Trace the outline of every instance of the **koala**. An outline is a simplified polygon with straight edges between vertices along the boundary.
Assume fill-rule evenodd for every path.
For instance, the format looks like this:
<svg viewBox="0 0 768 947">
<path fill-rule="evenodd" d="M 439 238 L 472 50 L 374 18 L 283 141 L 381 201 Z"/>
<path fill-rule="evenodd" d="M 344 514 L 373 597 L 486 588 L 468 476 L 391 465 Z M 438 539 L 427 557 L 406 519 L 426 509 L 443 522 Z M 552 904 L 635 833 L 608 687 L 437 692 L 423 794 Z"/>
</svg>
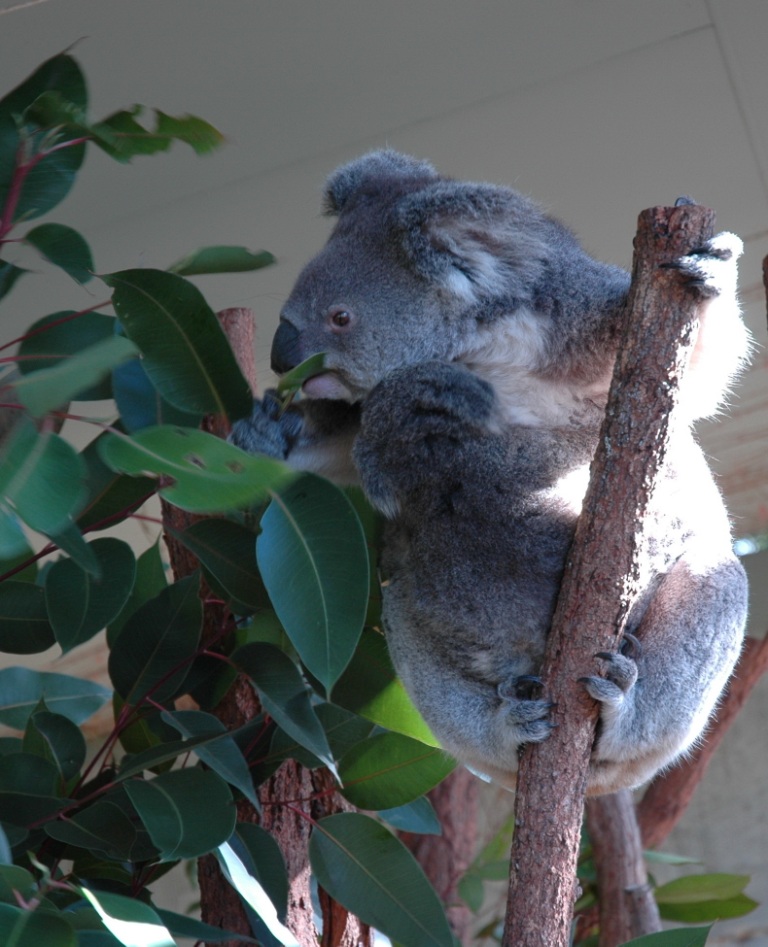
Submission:
<svg viewBox="0 0 768 947">
<path fill-rule="evenodd" d="M 441 746 L 474 771 L 512 788 L 521 745 L 546 739 L 553 725 L 538 675 L 565 563 L 586 488 L 621 334 L 630 279 L 626 271 L 590 258 L 567 228 L 514 189 L 442 178 L 429 163 L 387 150 L 370 153 L 334 171 L 326 185 L 323 210 L 337 220 L 325 247 L 306 265 L 282 310 L 271 353 L 274 372 L 283 374 L 314 353 L 325 352 L 324 370 L 304 383 L 300 402 L 283 411 L 272 392 L 256 403 L 252 417 L 235 425 L 231 439 L 249 451 L 262 451 L 342 483 L 358 482 L 386 520 L 380 560 L 384 629 L 395 668 Z M 639 785 L 692 746 L 701 734 L 738 657 L 746 618 L 747 589 L 744 571 L 733 553 L 726 507 L 690 428 L 696 418 L 716 412 L 750 345 L 735 296 L 739 238 L 723 233 L 676 264 L 698 294 L 701 328 L 672 432 L 641 555 L 641 592 L 619 652 L 597 655 L 595 672 L 583 684 L 601 708 L 588 789 L 593 795 Z"/>
</svg>

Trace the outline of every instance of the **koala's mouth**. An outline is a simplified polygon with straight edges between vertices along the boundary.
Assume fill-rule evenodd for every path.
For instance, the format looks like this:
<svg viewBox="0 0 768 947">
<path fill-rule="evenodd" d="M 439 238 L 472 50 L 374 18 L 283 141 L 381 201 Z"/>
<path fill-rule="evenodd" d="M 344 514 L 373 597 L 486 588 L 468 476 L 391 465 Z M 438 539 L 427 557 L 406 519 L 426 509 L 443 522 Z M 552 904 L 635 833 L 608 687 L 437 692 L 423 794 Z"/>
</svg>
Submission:
<svg viewBox="0 0 768 947">
<path fill-rule="evenodd" d="M 345 400 L 349 401 L 353 400 L 353 394 L 349 387 L 342 382 L 338 375 L 332 372 L 322 372 L 307 379 L 303 384 L 301 389 L 304 396 L 311 399 Z"/>
</svg>

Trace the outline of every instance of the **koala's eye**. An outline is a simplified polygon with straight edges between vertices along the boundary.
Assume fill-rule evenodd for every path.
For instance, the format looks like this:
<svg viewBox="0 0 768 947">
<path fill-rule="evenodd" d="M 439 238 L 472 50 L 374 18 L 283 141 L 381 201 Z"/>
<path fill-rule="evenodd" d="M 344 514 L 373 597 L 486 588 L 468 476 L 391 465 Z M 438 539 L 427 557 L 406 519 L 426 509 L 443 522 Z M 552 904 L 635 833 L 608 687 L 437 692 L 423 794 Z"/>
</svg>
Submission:
<svg viewBox="0 0 768 947">
<path fill-rule="evenodd" d="M 327 322 L 332 331 L 341 332 L 349 330 L 356 321 L 356 317 L 353 311 L 347 307 L 340 305 L 331 307 L 328 311 L 327 316 Z"/>
</svg>

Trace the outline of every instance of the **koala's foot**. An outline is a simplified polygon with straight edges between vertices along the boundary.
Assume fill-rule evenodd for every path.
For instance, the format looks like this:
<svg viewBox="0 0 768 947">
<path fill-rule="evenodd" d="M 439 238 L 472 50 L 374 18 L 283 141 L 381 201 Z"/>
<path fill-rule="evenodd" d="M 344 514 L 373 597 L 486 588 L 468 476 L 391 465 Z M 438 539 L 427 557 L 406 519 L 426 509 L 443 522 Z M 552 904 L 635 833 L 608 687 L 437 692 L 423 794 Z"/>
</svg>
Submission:
<svg viewBox="0 0 768 947">
<path fill-rule="evenodd" d="M 497 692 L 503 703 L 503 709 L 507 717 L 514 725 L 521 743 L 540 742 L 547 738 L 555 725 L 549 717 L 553 704 L 550 700 L 539 697 L 542 687 L 540 678 L 530 675 L 522 675 L 507 680 L 498 685 Z"/>
<path fill-rule="evenodd" d="M 598 652 L 595 656 L 605 661 L 605 677 L 595 675 L 581 678 L 580 682 L 584 684 L 587 691 L 594 699 L 610 707 L 618 708 L 624 701 L 627 695 L 637 681 L 638 675 L 637 659 L 641 652 L 641 644 L 634 635 L 628 633 L 624 635 L 620 652 Z"/>
<path fill-rule="evenodd" d="M 698 290 L 703 297 L 711 298 L 733 290 L 736 278 L 736 261 L 743 251 L 743 243 L 735 234 L 723 232 L 668 266 L 679 269 L 687 281 Z"/>
<path fill-rule="evenodd" d="M 253 411 L 250 417 L 236 422 L 233 426 L 228 439 L 233 444 L 250 453 L 263 453 L 278 459 L 285 459 L 302 429 L 302 418 L 299 412 L 292 408 L 285 409 L 275 391 L 269 389 L 264 395 L 263 399 L 255 401 Z"/>
</svg>

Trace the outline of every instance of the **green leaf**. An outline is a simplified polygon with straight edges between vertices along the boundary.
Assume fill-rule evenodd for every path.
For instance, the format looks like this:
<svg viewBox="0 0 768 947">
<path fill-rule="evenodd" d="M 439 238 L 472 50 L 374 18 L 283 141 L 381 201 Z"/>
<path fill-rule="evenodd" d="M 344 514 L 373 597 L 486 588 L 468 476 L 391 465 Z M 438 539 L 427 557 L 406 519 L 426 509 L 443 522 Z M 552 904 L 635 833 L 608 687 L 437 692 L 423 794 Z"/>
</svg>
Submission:
<svg viewBox="0 0 768 947">
<path fill-rule="evenodd" d="M 8 262 L 0 260 L 0 300 L 9 293 L 13 286 L 20 276 L 29 271 L 25 269 Z"/>
<path fill-rule="evenodd" d="M 5 508 L 0 502 L 0 558 L 3 562 L 1 567 L 3 574 L 7 571 L 5 567 L 9 562 L 14 564 L 32 555 L 31 551 L 22 527 L 18 518 L 11 509 Z"/>
<path fill-rule="evenodd" d="M 42 94 L 50 90 L 57 90 L 62 97 L 74 104 L 84 111 L 87 106 L 87 90 L 84 76 L 76 60 L 68 54 L 58 54 L 42 63 L 29 77 L 0 100 L 0 112 L 19 116 Z"/>
<path fill-rule="evenodd" d="M 84 284 L 93 277 L 94 265 L 89 245 L 83 237 L 71 227 L 54 223 L 40 225 L 27 233 L 23 241 L 34 247 L 49 261 L 62 269 L 77 282 Z"/>
<path fill-rule="evenodd" d="M 256 564 L 255 545 L 255 534 L 249 529 L 231 521 L 220 519 L 205 519 L 193 524 L 184 531 L 173 534 L 198 558 L 232 602 L 244 605 L 248 611 L 256 610 L 268 603 L 267 594 Z"/>
<path fill-rule="evenodd" d="M 148 694 L 154 701 L 161 704 L 170 699 L 177 693 L 189 671 L 190 663 L 197 650 L 202 626 L 202 605 L 198 595 L 199 577 L 193 574 L 162 590 L 160 594 L 140 607 L 128 620 L 112 647 L 108 663 L 109 673 L 115 689 L 126 702 L 135 706 Z"/>
<path fill-rule="evenodd" d="M 306 380 L 324 371 L 325 353 L 317 353 L 312 355 L 283 375 L 278 382 L 277 391 L 283 395 L 297 392 Z"/>
<path fill-rule="evenodd" d="M 87 499 L 78 517 L 77 524 L 81 530 L 113 526 L 126 518 L 154 493 L 156 482 L 150 478 L 134 477 L 118 474 L 106 465 L 99 455 L 100 441 L 108 435 L 102 434 L 82 451 L 81 456 L 87 470 Z"/>
<path fill-rule="evenodd" d="M 404 845 L 379 823 L 359 813 L 340 813 L 321 820 L 316 824 L 309 845 L 310 863 L 318 881 L 331 896 L 364 921 L 405 947 L 453 947 L 454 941 L 442 905 L 418 864 Z"/>
<path fill-rule="evenodd" d="M 334 759 L 339 759 L 354 746 L 369 736 L 373 726 L 371 722 L 329 703 L 321 703 L 314 708 L 328 741 Z M 272 738 L 268 760 L 288 758 L 296 759 L 310 769 L 323 765 L 321 761 L 308 752 L 293 740 L 282 730 L 277 728 Z"/>
<path fill-rule="evenodd" d="M 27 902 L 38 890 L 36 879 L 32 874 L 24 868 L 14 865 L 10 861 L 0 866 L 0 901 L 16 905 L 18 903 L 15 893 L 19 895 Z"/>
<path fill-rule="evenodd" d="M 110 649 L 127 622 L 136 611 L 143 605 L 160 594 L 167 586 L 165 574 L 165 569 L 161 556 L 158 541 L 139 556 L 136 565 L 136 576 L 133 589 L 126 604 L 120 614 L 109 624 L 107 636 Z"/>
<path fill-rule="evenodd" d="M 236 811 L 229 786 L 216 773 L 195 768 L 176 770 L 158 776 L 150 781 L 133 780 L 126 783 L 125 788 L 154 845 L 159 849 L 162 859 L 167 861 L 182 858 L 194 858 L 211 851 L 228 839 L 235 827 Z"/>
<path fill-rule="evenodd" d="M 174 425 L 184 427 L 197 427 L 203 416 L 202 412 L 192 413 L 184 411 L 172 405 L 160 395 L 150 380 L 140 360 L 131 360 L 116 367 L 113 372 L 111 386 L 124 428 L 131 433 L 157 425 Z"/>
<path fill-rule="evenodd" d="M 85 145 L 81 143 L 62 147 L 63 143 L 60 139 L 57 143 L 59 150 L 49 152 L 38 162 L 26 176 L 14 216 L 14 221 L 34 219 L 48 212 L 60 203 L 67 195 L 72 187 L 85 155 Z"/>
<path fill-rule="evenodd" d="M 109 690 L 91 681 L 60 674 L 34 671 L 23 667 L 0 668 L 0 723 L 22 731 L 26 726 L 29 717 L 43 699 L 49 710 L 62 714 L 77 724 L 81 724 L 103 706 L 111 695 Z"/>
<path fill-rule="evenodd" d="M 258 565 L 277 615 L 307 668 L 329 691 L 349 663 L 360 637 L 366 612 L 369 588 L 369 569 L 367 549 L 361 525 L 344 493 L 327 481 L 312 475 L 304 475 L 273 499 L 261 520 L 262 531 L 255 544 Z"/>
<path fill-rule="evenodd" d="M 225 414 L 232 420 L 249 415 L 252 409 L 252 394 L 217 318 L 195 286 L 176 274 L 151 269 L 137 270 L 133 269 L 110 274 L 101 278 L 113 289 L 113 304 L 126 334 L 141 350 L 145 371 L 160 394 L 172 404 L 183 410 Z"/>
<path fill-rule="evenodd" d="M 29 719 L 25 733 L 23 746 L 25 752 L 40 756 L 52 763 L 56 768 L 63 782 L 67 782 L 79 773 L 86 759 L 86 745 L 84 736 L 79 727 L 66 717 L 60 714 L 41 709 L 34 712 Z"/>
<path fill-rule="evenodd" d="M 404 734 L 431 746 L 439 746 L 408 696 L 391 663 L 384 636 L 370 629 L 365 629 L 351 663 L 333 690 L 333 701 L 341 706 L 396 732 Z"/>
<path fill-rule="evenodd" d="M 131 437 L 111 435 L 100 443 L 101 458 L 114 470 L 136 476 L 149 473 L 171 479 L 172 483 L 159 489 L 160 494 L 172 503 L 191 512 L 214 513 L 250 506 L 262 500 L 271 492 L 293 479 L 296 475 L 283 463 L 266 457 L 250 455 L 223 440 L 205 432 L 191 429 L 160 426 L 140 431 Z"/>
<path fill-rule="evenodd" d="M 162 713 L 162 719 L 187 738 L 213 734 L 220 735 L 217 740 L 196 746 L 195 753 L 199 759 L 228 783 L 236 788 L 260 811 L 261 805 L 248 766 L 239 747 L 222 722 L 211 714 L 195 710 Z"/>
<path fill-rule="evenodd" d="M 74 931 L 69 923 L 62 915 L 49 912 L 40 908 L 34 911 L 30 911 L 6 904 L 0 904 L 0 942 L 6 947 L 77 947 L 77 939 Z"/>
<path fill-rule="evenodd" d="M 35 322 L 26 333 L 19 346 L 18 369 L 24 375 L 43 369 L 50 368 L 96 343 L 114 337 L 117 320 L 113 317 L 95 312 L 81 312 L 67 310 L 50 314 Z M 88 389 L 82 389 L 78 394 L 79 400 L 94 400 L 112 397 L 111 388 L 108 379 Z"/>
<path fill-rule="evenodd" d="M 48 760 L 30 753 L 20 752 L 3 757 L 3 765 L 0 769 L 0 821 L 27 827 L 52 816 L 66 801 L 58 797 L 59 775 L 57 768 Z"/>
<path fill-rule="evenodd" d="M 622 947 L 703 947 L 711 930 L 711 926 L 698 928 L 671 930 L 643 936 L 625 943 Z"/>
<path fill-rule="evenodd" d="M 17 654 L 30 654 L 45 651 L 55 643 L 54 634 L 49 622 L 45 604 L 45 595 L 43 589 L 27 582 L 7 580 L 0 584 L 0 651 Z"/>
<path fill-rule="evenodd" d="M 411 833 L 437 835 L 442 834 L 442 826 L 429 800 L 425 796 L 406 804 L 390 809 L 380 809 L 378 815 L 390 825 L 399 831 L 406 831 Z"/>
<path fill-rule="evenodd" d="M 344 796 L 358 808 L 374 810 L 402 805 L 417 799 L 447 776 L 455 767 L 455 762 L 443 752 L 400 734 L 390 732 L 376 734 L 351 749 L 340 762 L 339 771 Z"/>
<path fill-rule="evenodd" d="M 151 906 L 137 899 L 103 891 L 97 893 L 81 886 L 80 891 L 96 910 L 105 926 L 125 947 L 175 947 L 175 942 L 167 929 Z"/>
<path fill-rule="evenodd" d="M 65 653 L 88 640 L 119 615 L 132 590 L 136 573 L 136 563 L 133 552 L 126 542 L 111 537 L 93 540 L 90 546 L 100 565 L 100 578 L 91 575 L 70 559 L 60 559 L 52 564 L 45 577 L 45 594 L 49 619 L 59 644 Z"/>
<path fill-rule="evenodd" d="M 169 272 L 184 276 L 218 273 L 251 271 L 273 264 L 275 260 L 274 256 L 266 251 L 254 252 L 240 246 L 208 246 L 200 249 L 177 261 L 168 268 Z"/>
<path fill-rule="evenodd" d="M 327 738 L 309 698 L 306 685 L 294 663 L 276 647 L 266 644 L 249 644 L 237 649 L 232 656 L 233 663 L 251 678 L 258 688 L 264 708 L 281 728 L 301 745 L 311 752 L 334 772 L 335 766 Z"/>
<path fill-rule="evenodd" d="M 172 934 L 189 939 L 199 944 L 211 944 L 236 942 L 240 944 L 260 944 L 257 940 L 239 933 L 233 933 L 200 921 L 195 918 L 162 909 L 156 908 L 158 916 Z"/>
<path fill-rule="evenodd" d="M 130 861 L 136 838 L 136 832 L 129 817 L 120 807 L 109 801 L 98 801 L 85 809 L 70 816 L 64 821 L 56 821 L 46 824 L 45 831 L 52 838 L 65 844 L 103 855 L 109 859 Z"/>
<path fill-rule="evenodd" d="M 658 904 L 678 904 L 708 901 L 715 899 L 727 899 L 741 893 L 745 887 L 751 880 L 749 875 L 738 875 L 722 873 L 704 873 L 685 876 L 662 885 L 654 889 L 654 896 Z"/>
<path fill-rule="evenodd" d="M 149 129 L 136 120 L 144 108 L 136 104 L 132 109 L 119 111 L 91 127 L 95 143 L 116 160 L 127 161 L 137 155 L 149 155 L 168 150 L 174 140 L 180 140 L 191 146 L 197 154 L 206 154 L 222 144 L 223 135 L 202 119 L 187 115 L 175 118 L 155 110 L 155 128 Z"/>
<path fill-rule="evenodd" d="M 53 534 L 49 534 L 54 543 L 84 570 L 97 579 L 101 578 L 100 563 L 94 554 L 90 545 L 83 536 L 80 530 L 74 522 L 70 522 L 67 527 Z"/>
<path fill-rule="evenodd" d="M 91 345 L 77 355 L 70 356 L 52 367 L 33 372 L 14 384 L 13 388 L 19 400 L 34 417 L 40 417 L 50 411 L 60 407 L 95 385 L 110 373 L 114 367 L 137 354 L 136 345 L 121 336 L 114 336 Z"/>
<path fill-rule="evenodd" d="M 690 903 L 659 904 L 659 913 L 663 919 L 687 923 L 692 923 L 721 920 L 743 916 L 756 909 L 760 904 L 742 893 L 732 897 L 707 901 L 694 901 Z"/>
<path fill-rule="evenodd" d="M 16 425 L 0 456 L 0 507 L 16 514 L 33 529 L 50 536 L 71 526 L 71 516 L 81 507 L 86 495 L 84 465 L 74 449 L 60 437 L 51 433 L 38 434 L 33 423 L 26 419 Z"/>
<path fill-rule="evenodd" d="M 275 908 L 281 922 L 286 922 L 289 887 L 285 862 L 279 846 L 274 837 L 261 827 L 250 823 L 238 822 L 229 843 L 250 874 L 262 885 Z"/>
</svg>

